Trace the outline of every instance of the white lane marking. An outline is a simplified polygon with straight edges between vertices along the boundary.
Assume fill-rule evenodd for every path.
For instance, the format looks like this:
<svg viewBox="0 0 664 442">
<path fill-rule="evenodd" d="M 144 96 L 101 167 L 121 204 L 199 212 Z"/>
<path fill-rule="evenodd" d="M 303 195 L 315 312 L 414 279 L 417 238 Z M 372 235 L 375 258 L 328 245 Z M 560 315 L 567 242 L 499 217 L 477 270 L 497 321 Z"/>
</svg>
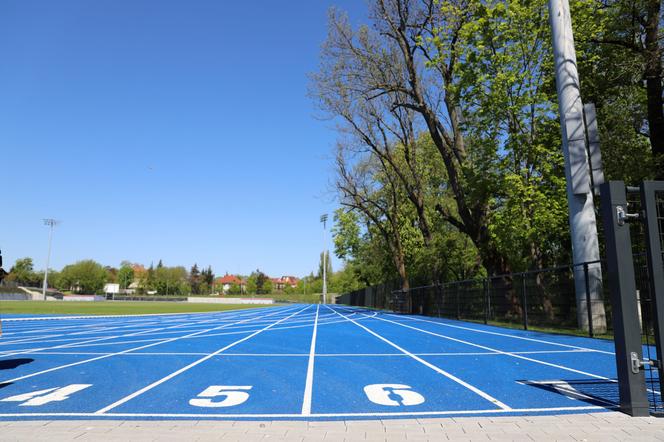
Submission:
<svg viewBox="0 0 664 442">
<path fill-rule="evenodd" d="M 364 391 L 367 397 L 370 401 L 379 405 L 388 406 L 412 406 L 421 404 L 425 402 L 425 398 L 420 393 L 413 391 L 411 386 L 403 384 L 372 384 L 364 386 Z M 400 400 L 398 401 L 393 399 L 393 396 L 398 396 Z"/>
<path fill-rule="evenodd" d="M 423 333 L 460 343 L 495 352 L 499 354 L 505 355 L 540 364 L 549 366 L 587 376 L 612 382 L 617 382 L 617 380 L 564 366 L 543 361 L 531 358 L 511 352 L 507 352 L 482 345 L 444 335 L 410 326 L 402 323 L 378 317 L 375 317 L 374 319 L 391 323 Z"/>
<path fill-rule="evenodd" d="M 105 345 L 117 345 L 132 344 L 144 342 L 153 342 L 162 338 L 139 340 L 134 340 L 97 344 L 97 339 L 89 340 L 78 340 L 86 338 L 74 338 L 72 339 L 67 339 L 49 340 L 49 343 L 77 341 L 66 346 L 66 348 L 74 348 L 95 347 Z M 222 333 L 211 333 L 202 337 L 226 336 L 236 334 L 243 334 L 257 330 L 254 325 L 265 321 L 256 321 L 250 325 L 237 327 L 229 327 L 228 330 L 239 330 L 247 327 L 252 330 L 245 330 Z M 145 331 L 145 334 L 149 335 L 158 330 L 164 330 L 176 328 L 187 328 L 191 326 L 216 321 L 213 319 L 208 319 L 194 324 L 188 323 L 162 328 L 153 328 Z M 54 346 L 50 347 L 32 348 L 21 350 L 21 354 L 37 353 L 46 354 L 46 350 L 57 348 L 64 348 L 64 346 Z M 274 331 L 308 327 L 309 323 L 302 325 L 278 327 L 269 330 L 270 332 Z M 319 317 L 319 326 L 341 323 L 346 322 L 345 319 L 321 321 Z M 127 334 L 110 337 L 100 338 L 99 341 L 132 336 L 136 334 Z M 19 350 L 4 350 L 0 352 L 0 357 L 7 356 Z M 361 316 L 356 320 L 366 320 L 376 315 L 375 312 L 368 316 Z M 161 332 L 159 335 L 178 333 L 180 331 Z M 355 312 L 348 316 L 356 316 Z M 241 317 L 243 315 L 237 315 L 235 318 Z M 197 337 L 185 339 L 197 339 Z"/>
<path fill-rule="evenodd" d="M 52 320 L 85 319 L 125 318 L 134 318 L 153 317 L 158 316 L 162 317 L 167 316 L 194 316 L 199 315 L 222 314 L 230 312 L 234 312 L 250 310 L 258 308 L 263 309 L 279 308 L 282 306 L 275 305 L 268 307 L 257 307 L 241 308 L 218 311 L 198 312 L 161 313 L 143 314 L 108 315 L 92 315 L 70 316 L 29 317 L 15 318 L 3 318 L 2 321 L 12 322 L 17 321 L 45 321 Z"/>
<path fill-rule="evenodd" d="M 316 315 L 314 323 L 310 348 L 304 394 L 301 415 L 311 415 L 311 407 L 313 387 L 314 364 L 318 319 L 320 304 L 318 304 L 316 308 Z"/>
<path fill-rule="evenodd" d="M 148 342 L 155 342 L 164 338 L 156 337 L 151 339 L 132 340 L 98 343 L 105 339 L 96 340 L 80 341 L 65 345 L 49 347 L 44 347 L 44 350 L 60 348 L 80 348 L 124 345 Z M 187 337 L 182 339 L 197 339 L 221 336 L 238 335 L 246 334 L 258 330 L 252 323 L 246 330 L 239 330 L 244 327 L 229 327 L 226 329 L 235 331 L 220 333 L 211 333 L 199 336 Z M 46 352 L 38 348 L 21 350 L 21 354 L 46 354 Z M 303 328 L 311 325 L 305 325 L 278 327 L 269 330 L 268 332 L 298 328 Z M 178 333 L 182 330 L 177 331 L 163 332 L 159 333 L 160 336 L 171 334 Z M 357 317 L 357 321 L 370 319 L 374 315 Z M 6 356 L 12 351 L 0 351 L 0 357 Z M 114 337 L 120 338 L 133 336 L 136 334 L 129 334 L 125 335 L 119 335 Z M 319 321 L 319 327 L 330 324 L 332 322 L 322 323 Z M 187 325 L 191 326 L 193 324 L 182 324 L 177 327 L 187 328 Z M 336 323 L 347 322 L 342 319 L 333 322 Z M 212 320 L 208 320 L 197 323 L 200 324 L 214 321 Z M 176 328 L 175 326 L 163 328 L 165 329 L 172 328 Z M 265 321 L 257 321 L 255 322 L 266 323 Z M 146 335 L 152 334 L 146 331 Z M 355 315 L 353 314 L 348 317 Z"/>
<path fill-rule="evenodd" d="M 101 356 L 59 366 L 44 370 L 8 380 L 0 381 L 0 384 L 14 382 L 47 373 L 95 361 L 129 353 L 135 351 L 175 341 L 180 339 L 183 337 L 174 337 L 176 338 L 171 338 L 161 341 L 111 354 Z M 211 330 L 223 328 L 230 324 L 224 324 L 224 325 L 205 330 L 199 331 L 186 336 L 205 333 Z M 280 310 L 264 316 L 269 316 L 283 312 Z M 249 318 L 238 322 L 248 321 L 254 318 Z"/>
<path fill-rule="evenodd" d="M 313 413 L 308 417 L 317 418 L 356 417 L 391 417 L 469 415 L 528 413 L 552 413 L 566 411 L 593 411 L 604 412 L 608 410 L 618 410 L 618 406 L 603 407 L 599 406 L 570 406 L 568 407 L 516 408 L 507 410 L 496 408 L 492 409 L 443 411 L 399 412 L 377 412 L 355 413 Z M 293 414 L 230 414 L 160 413 L 105 413 L 103 417 L 159 418 L 223 418 L 227 419 L 250 418 L 302 418 L 301 413 Z M 92 413 L 1 413 L 0 418 L 7 417 L 89 417 L 99 418 L 100 414 Z"/>
<path fill-rule="evenodd" d="M 73 384 L 62 387 L 57 387 L 20 394 L 5 398 L 0 401 L 5 402 L 24 402 L 18 405 L 20 406 L 41 406 L 51 402 L 67 400 L 72 394 L 92 386 L 92 384 Z"/>
<path fill-rule="evenodd" d="M 410 357 L 402 353 L 316 353 L 316 357 L 403 357 Z M 224 353 L 219 357 L 309 357 L 309 353 Z M 419 356 L 500 356 L 500 353 L 492 352 L 434 352 L 430 353 L 412 353 Z M 205 352 L 148 352 L 144 353 L 136 352 L 124 354 L 121 356 L 203 356 L 209 354 Z M 113 354 L 113 352 L 58 352 L 41 351 L 34 354 L 43 355 L 100 355 Z M 535 351 L 513 352 L 515 354 L 538 354 L 561 353 L 591 353 L 583 350 L 558 350 L 554 351 Z"/>
<path fill-rule="evenodd" d="M 97 343 L 113 339 L 130 337 L 142 335 L 149 335 L 160 331 L 181 328 L 187 328 L 193 325 L 198 325 L 215 322 L 215 318 L 209 318 L 192 324 L 188 323 L 180 323 L 171 326 L 158 328 L 151 328 L 140 332 L 136 332 L 122 335 L 108 336 L 86 340 L 87 341 L 78 341 L 73 343 L 39 348 L 32 348 L 10 352 L 4 352 L 0 353 L 0 357 L 14 356 L 28 353 L 61 348 L 78 348 L 82 347 L 104 345 Z M 238 314 L 234 315 L 233 319 L 248 317 L 250 318 L 271 316 L 272 315 L 259 316 L 255 310 L 250 316 L 240 310 Z M 119 345 L 131 343 L 156 341 L 162 338 L 156 338 L 151 340 L 118 342 L 108 343 L 108 345 Z M 236 322 L 227 324 L 230 326 L 244 321 Z M 216 327 L 207 330 L 215 330 L 222 327 Z"/>
<path fill-rule="evenodd" d="M 580 350 L 589 351 L 611 355 L 615 355 L 614 352 L 573 345 L 538 339 L 504 333 L 495 332 L 456 325 L 440 322 L 422 319 L 423 318 L 408 317 L 404 317 L 404 319 L 435 324 L 447 327 L 460 329 L 480 333 L 494 335 L 535 342 L 556 346 L 572 348 Z M 399 316 L 388 314 L 388 316 L 400 318 Z"/>
<path fill-rule="evenodd" d="M 188 324 L 177 324 L 169 327 L 152 328 L 138 332 L 135 332 L 122 335 L 114 335 L 80 341 L 72 343 L 46 347 L 36 348 L 32 348 L 10 352 L 3 352 L 0 357 L 5 357 L 25 354 L 31 352 L 36 352 L 42 350 L 49 350 L 63 348 L 71 348 L 100 345 L 96 343 L 113 339 L 145 335 L 166 329 L 182 328 Z M 211 319 L 199 322 L 199 324 L 212 322 L 214 320 Z M 113 343 L 109 343 L 111 346 Z"/>
<path fill-rule="evenodd" d="M 251 390 L 253 386 L 220 386 L 214 385 L 208 387 L 195 398 L 191 399 L 189 402 L 190 405 L 200 407 L 216 408 L 223 407 L 230 407 L 242 404 L 247 401 L 251 395 L 246 390 Z M 214 401 L 211 399 L 219 396 L 226 396 L 222 401 Z"/>
<path fill-rule="evenodd" d="M 296 312 L 269 325 L 262 329 L 232 343 L 227 345 L 216 351 L 170 374 L 135 392 L 93 413 L 96 415 L 103 414 L 112 409 L 115 408 L 165 382 L 194 367 L 200 364 L 234 346 L 248 340 L 271 327 L 287 320 L 301 312 L 306 310 L 310 307 L 308 306 L 303 309 Z"/>
<path fill-rule="evenodd" d="M 364 330 L 405 354 L 409 355 L 410 357 L 431 369 L 453 381 L 463 386 L 483 398 L 504 410 L 510 410 L 510 407 L 497 399 L 468 383 L 446 371 L 409 352 L 396 344 L 363 325 L 352 319 L 348 319 L 348 320 Z M 326 306 L 337 313 L 339 315 L 345 318 L 347 317 L 345 316 L 327 306 Z"/>
</svg>

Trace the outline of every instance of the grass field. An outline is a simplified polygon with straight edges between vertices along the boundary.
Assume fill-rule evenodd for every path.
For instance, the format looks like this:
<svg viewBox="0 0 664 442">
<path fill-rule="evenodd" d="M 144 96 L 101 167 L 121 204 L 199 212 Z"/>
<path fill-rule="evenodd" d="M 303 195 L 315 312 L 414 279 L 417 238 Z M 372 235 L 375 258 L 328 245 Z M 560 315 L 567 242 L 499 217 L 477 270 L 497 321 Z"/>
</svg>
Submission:
<svg viewBox="0 0 664 442">
<path fill-rule="evenodd" d="M 0 315 L 5 314 L 65 314 L 88 315 L 120 315 L 163 313 L 181 313 L 221 311 L 265 307 L 270 305 L 242 304 L 216 304 L 194 303 L 164 302 L 134 302 L 130 301 L 112 302 L 84 302 L 68 301 L 64 302 L 50 301 L 0 301 Z"/>
</svg>

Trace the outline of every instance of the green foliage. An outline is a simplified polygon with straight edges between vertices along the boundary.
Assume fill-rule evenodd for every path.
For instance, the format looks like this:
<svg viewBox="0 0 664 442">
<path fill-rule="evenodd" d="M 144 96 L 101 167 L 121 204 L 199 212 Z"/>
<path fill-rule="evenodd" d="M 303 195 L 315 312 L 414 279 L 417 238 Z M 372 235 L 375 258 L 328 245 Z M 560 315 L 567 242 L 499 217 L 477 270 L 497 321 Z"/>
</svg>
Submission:
<svg viewBox="0 0 664 442">
<path fill-rule="evenodd" d="M 187 295 L 191 293 L 191 288 L 188 281 L 188 277 L 186 269 L 182 266 L 172 267 L 167 267 L 162 264 L 160 268 L 159 265 L 154 271 L 154 280 L 150 288 L 156 290 L 159 295 Z"/>
<path fill-rule="evenodd" d="M 234 295 L 238 295 L 242 294 L 241 286 L 240 285 L 236 283 L 232 283 L 229 288 L 228 293 L 229 294 Z"/>
<path fill-rule="evenodd" d="M 191 269 L 189 275 L 189 282 L 192 294 L 201 294 L 201 289 L 202 277 L 197 265 L 198 264 L 194 264 Z"/>
<path fill-rule="evenodd" d="M 26 256 L 25 258 L 17 259 L 15 263 L 10 270 L 9 274 L 6 278 L 7 281 L 14 281 L 20 284 L 31 286 L 39 286 L 43 278 L 43 275 L 34 271 L 33 262 L 32 258 Z"/>
<path fill-rule="evenodd" d="M 247 282 L 246 289 L 248 293 L 253 294 L 268 294 L 272 292 L 272 283 L 267 275 L 257 269 L 248 277 Z"/>
<path fill-rule="evenodd" d="M 320 253 L 319 259 L 319 263 L 317 276 L 322 279 L 323 275 L 324 262 L 325 260 L 325 270 L 327 275 L 331 275 L 333 271 L 331 262 L 328 251 L 325 252 L 325 258 L 323 252 Z"/>
<path fill-rule="evenodd" d="M 101 291 L 107 279 L 107 273 L 104 267 L 98 263 L 92 260 L 83 260 L 70 265 L 65 266 L 61 272 L 56 283 L 58 288 L 62 290 L 71 290 L 77 293 L 96 293 Z"/>
<path fill-rule="evenodd" d="M 118 272 L 117 279 L 122 289 L 126 289 L 134 280 L 134 271 L 132 267 L 129 263 L 123 263 Z"/>
</svg>

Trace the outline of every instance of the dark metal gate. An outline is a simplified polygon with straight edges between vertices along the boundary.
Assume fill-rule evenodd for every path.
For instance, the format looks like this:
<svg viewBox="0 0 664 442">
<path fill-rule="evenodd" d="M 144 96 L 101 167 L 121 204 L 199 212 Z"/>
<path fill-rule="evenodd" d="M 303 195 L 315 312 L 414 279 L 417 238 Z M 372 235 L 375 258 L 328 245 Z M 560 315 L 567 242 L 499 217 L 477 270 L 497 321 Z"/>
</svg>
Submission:
<svg viewBox="0 0 664 442">
<path fill-rule="evenodd" d="M 639 188 L 627 187 L 620 181 L 612 181 L 601 186 L 602 215 L 605 232 L 607 261 L 612 306 L 621 409 L 632 416 L 641 416 L 664 413 L 660 382 L 662 374 L 662 346 L 664 340 L 664 267 L 662 256 L 664 245 L 664 182 L 645 181 Z"/>
</svg>

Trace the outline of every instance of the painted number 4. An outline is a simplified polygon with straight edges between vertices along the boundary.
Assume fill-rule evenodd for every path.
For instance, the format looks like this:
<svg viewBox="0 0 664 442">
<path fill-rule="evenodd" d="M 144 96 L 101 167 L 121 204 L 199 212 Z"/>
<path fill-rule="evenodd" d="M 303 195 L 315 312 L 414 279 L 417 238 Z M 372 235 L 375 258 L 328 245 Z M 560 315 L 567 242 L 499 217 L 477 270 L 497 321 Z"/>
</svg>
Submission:
<svg viewBox="0 0 664 442">
<path fill-rule="evenodd" d="M 372 384 L 364 387 L 364 391 L 370 401 L 380 405 L 391 406 L 409 406 L 422 404 L 425 400 L 423 396 L 416 392 L 411 390 L 411 387 L 407 385 L 397 384 Z"/>
<path fill-rule="evenodd" d="M 71 394 L 75 393 L 91 386 L 91 384 L 71 384 L 71 385 L 46 389 L 17 395 L 2 399 L 3 402 L 24 402 L 18 405 L 21 406 L 40 406 L 51 402 L 67 400 Z"/>
<path fill-rule="evenodd" d="M 253 386 L 209 386 L 195 398 L 189 401 L 189 405 L 200 407 L 230 407 L 244 403 L 249 397 L 249 393 L 243 390 L 250 390 Z M 212 400 L 220 396 L 225 396 L 224 399 L 217 401 Z"/>
</svg>

